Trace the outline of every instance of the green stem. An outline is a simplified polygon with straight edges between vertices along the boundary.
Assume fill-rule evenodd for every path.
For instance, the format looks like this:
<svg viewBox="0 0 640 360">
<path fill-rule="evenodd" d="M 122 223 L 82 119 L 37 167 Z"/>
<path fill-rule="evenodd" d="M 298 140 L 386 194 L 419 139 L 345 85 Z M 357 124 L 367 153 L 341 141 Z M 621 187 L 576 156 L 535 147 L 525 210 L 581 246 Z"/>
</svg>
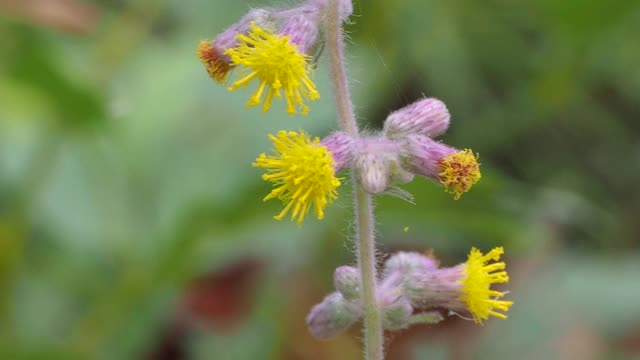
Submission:
<svg viewBox="0 0 640 360">
<path fill-rule="evenodd" d="M 356 237 L 357 259 L 361 280 L 361 297 L 364 309 L 364 337 L 365 355 L 367 360 L 382 360 L 384 356 L 384 342 L 381 311 L 376 298 L 377 274 L 373 216 L 373 208 L 371 196 L 362 189 L 357 180 L 355 169 L 352 174 L 352 180 L 354 188 L 354 207 L 356 227 Z M 331 81 L 333 87 L 338 120 L 340 126 L 342 130 L 354 136 L 359 136 L 359 132 L 348 85 L 344 55 L 344 43 L 342 31 L 342 21 L 340 17 L 340 0 L 331 0 L 327 8 L 326 21 L 326 49 L 330 63 Z"/>
<path fill-rule="evenodd" d="M 384 342 L 381 312 L 376 297 L 377 275 L 375 241 L 374 237 L 373 208 L 371 195 L 365 192 L 356 182 L 355 172 L 352 179 L 354 185 L 355 197 L 356 228 L 357 230 L 356 237 L 358 264 L 361 280 L 361 297 L 363 301 L 364 315 L 364 327 L 365 349 L 366 359 L 371 360 L 382 360 L 384 356 L 383 350 Z"/>
<path fill-rule="evenodd" d="M 339 124 L 342 130 L 356 137 L 359 133 L 349 89 L 344 56 L 344 42 L 342 30 L 342 21 L 340 18 L 340 0 L 331 0 L 327 8 L 326 25 L 326 49 L 330 65 L 330 72 Z"/>
</svg>

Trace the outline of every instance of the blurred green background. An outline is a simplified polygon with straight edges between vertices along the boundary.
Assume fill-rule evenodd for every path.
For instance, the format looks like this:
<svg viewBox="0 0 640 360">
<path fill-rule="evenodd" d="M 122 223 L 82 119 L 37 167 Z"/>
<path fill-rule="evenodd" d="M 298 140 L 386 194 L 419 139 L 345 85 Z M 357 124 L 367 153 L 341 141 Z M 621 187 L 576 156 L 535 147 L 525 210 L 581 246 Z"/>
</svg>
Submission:
<svg viewBox="0 0 640 360">
<path fill-rule="evenodd" d="M 349 184 L 340 188 L 340 197 L 321 222 L 310 217 L 302 227 L 272 219 L 280 204 L 260 200 L 270 189 L 250 163 L 270 146 L 266 135 L 281 129 L 300 129 L 322 137 L 336 127 L 324 59 L 315 77 L 322 96 L 307 117 L 288 117 L 280 103 L 266 116 L 257 109 L 244 109 L 248 92 L 229 92 L 209 79 L 194 53 L 199 40 L 213 37 L 254 6 L 280 5 L 274 2 L 226 0 L 101 0 L 1 0 L 0 9 L 0 359 L 360 359 L 360 325 L 333 341 L 323 342 L 312 339 L 303 320 L 311 306 L 332 290 L 332 272 L 336 266 L 353 263 Z M 640 359 L 640 182 L 640 2 L 632 0 L 450 1 L 443 0 L 363 1 L 356 2 L 349 33 L 349 69 L 359 117 L 369 129 L 379 129 L 388 113 L 425 95 L 443 99 L 452 113 L 452 126 L 442 140 L 459 148 L 470 147 L 481 154 L 483 180 L 458 202 L 429 181 L 418 179 L 404 187 L 415 195 L 416 206 L 391 197 L 378 197 L 377 220 L 380 248 L 385 254 L 396 250 L 434 251 L 444 266 L 461 262 L 472 245 L 486 251 L 499 244 L 505 247 L 511 276 L 509 296 L 516 301 L 506 321 L 492 320 L 482 327 L 455 317 L 435 326 L 420 326 L 388 336 L 388 359 Z"/>
</svg>

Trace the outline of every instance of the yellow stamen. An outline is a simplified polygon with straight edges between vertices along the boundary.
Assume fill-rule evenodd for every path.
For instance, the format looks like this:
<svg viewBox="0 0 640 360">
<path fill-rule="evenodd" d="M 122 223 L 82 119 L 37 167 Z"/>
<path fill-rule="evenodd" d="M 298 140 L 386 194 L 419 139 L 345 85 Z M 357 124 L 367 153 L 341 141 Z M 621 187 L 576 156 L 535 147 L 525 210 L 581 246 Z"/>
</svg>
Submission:
<svg viewBox="0 0 640 360">
<path fill-rule="evenodd" d="M 261 103 L 265 90 L 267 91 L 263 106 L 263 112 L 269 111 L 274 96 L 281 99 L 280 90 L 283 90 L 288 113 L 293 114 L 299 111 L 303 114 L 308 113 L 308 107 L 303 100 L 313 101 L 319 98 L 319 94 L 313 82 L 310 78 L 312 71 L 311 59 L 308 55 L 301 53 L 295 44 L 291 43 L 288 36 L 278 35 L 251 23 L 251 32 L 247 35 L 237 35 L 239 43 L 236 47 L 228 49 L 226 53 L 234 66 L 243 65 L 243 77 L 229 86 L 230 91 L 246 86 L 256 78 L 259 82 L 258 87 L 249 100 L 247 107 L 255 106 Z"/>
<path fill-rule="evenodd" d="M 313 204 L 316 216 L 319 220 L 324 217 L 324 208 L 337 198 L 337 189 L 340 185 L 340 180 L 334 176 L 334 161 L 331 153 L 320 143 L 318 138 L 311 139 L 305 132 L 281 131 L 276 136 L 269 135 L 274 145 L 274 155 L 261 154 L 256 160 L 253 166 L 267 169 L 268 173 L 261 176 L 264 180 L 272 182 L 275 188 L 262 200 L 266 201 L 275 198 L 280 199 L 286 207 L 274 218 L 281 221 L 289 212 L 292 220 L 297 220 L 298 225 L 301 224 Z"/>
<path fill-rule="evenodd" d="M 509 278 L 506 271 L 502 271 L 506 266 L 504 262 L 495 263 L 487 265 L 490 260 L 497 261 L 504 252 L 503 247 L 498 247 L 493 249 L 484 256 L 477 248 L 472 248 L 469 254 L 464 269 L 465 276 L 462 282 L 463 285 L 461 298 L 466 304 L 476 323 L 482 324 L 483 320 L 487 320 L 490 315 L 504 320 L 508 317 L 504 314 L 493 311 L 496 310 L 508 311 L 513 303 L 513 301 L 497 300 L 505 295 L 502 292 L 491 290 L 490 285 L 497 283 L 504 283 L 508 282 Z"/>
</svg>

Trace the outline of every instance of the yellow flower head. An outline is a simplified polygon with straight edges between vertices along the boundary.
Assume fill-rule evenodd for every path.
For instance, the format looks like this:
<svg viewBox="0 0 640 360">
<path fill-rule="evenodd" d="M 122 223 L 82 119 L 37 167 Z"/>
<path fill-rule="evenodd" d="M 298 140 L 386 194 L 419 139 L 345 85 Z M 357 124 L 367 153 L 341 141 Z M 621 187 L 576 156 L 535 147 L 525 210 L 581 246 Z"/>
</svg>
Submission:
<svg viewBox="0 0 640 360">
<path fill-rule="evenodd" d="M 262 200 L 266 201 L 275 198 L 280 199 L 286 207 L 274 218 L 281 221 L 290 211 L 292 220 L 296 219 L 299 226 L 313 204 L 316 217 L 321 220 L 324 216 L 324 208 L 338 197 L 336 189 L 341 185 L 339 179 L 335 177 L 333 155 L 319 141 L 317 137 L 312 140 L 306 132 L 280 131 L 277 136 L 269 135 L 274 145 L 274 155 L 268 156 L 264 153 L 259 156 L 253 166 L 267 169 L 267 173 L 262 176 L 264 180 L 272 182 L 275 188 Z"/>
<path fill-rule="evenodd" d="M 462 293 L 461 298 L 466 304 L 476 323 L 482 324 L 482 320 L 487 320 L 490 315 L 501 319 L 507 319 L 506 315 L 495 310 L 507 311 L 513 303 L 512 301 L 497 300 L 505 295 L 501 292 L 490 289 L 491 284 L 502 283 L 508 282 L 509 278 L 505 270 L 506 266 L 504 262 L 497 262 L 487 265 L 490 260 L 497 261 L 504 252 L 503 247 L 498 247 L 493 249 L 484 256 L 477 248 L 472 248 L 469 254 L 464 269 L 465 276 L 462 281 Z"/>
<path fill-rule="evenodd" d="M 275 34 L 252 23 L 251 30 L 248 35 L 238 34 L 239 45 L 229 49 L 225 53 L 230 56 L 233 65 L 241 65 L 246 68 L 240 79 L 234 82 L 229 89 L 230 91 L 247 85 L 254 80 L 258 80 L 258 87 L 247 103 L 247 107 L 255 106 L 263 102 L 263 112 L 269 111 L 274 96 L 280 98 L 282 89 L 287 105 L 287 113 L 294 114 L 299 110 L 305 115 L 308 111 L 308 106 L 304 104 L 304 99 L 312 101 L 319 98 L 319 94 L 310 77 L 312 70 L 309 56 L 300 52 L 297 46 L 291 42 L 288 36 Z M 266 95 L 263 99 L 266 90 Z"/>
<path fill-rule="evenodd" d="M 216 50 L 210 41 L 201 40 L 197 49 L 197 54 L 200 60 L 205 67 L 210 77 L 219 83 L 223 83 L 232 67 L 225 55 Z"/>
<path fill-rule="evenodd" d="M 454 194 L 454 199 L 458 200 L 462 194 L 468 191 L 476 183 L 481 179 L 481 175 L 478 161 L 477 163 L 478 156 L 473 154 L 470 149 L 466 149 L 447 156 L 440 160 L 439 164 L 441 171 L 439 174 L 439 180 L 445 186 L 445 191 Z"/>
</svg>

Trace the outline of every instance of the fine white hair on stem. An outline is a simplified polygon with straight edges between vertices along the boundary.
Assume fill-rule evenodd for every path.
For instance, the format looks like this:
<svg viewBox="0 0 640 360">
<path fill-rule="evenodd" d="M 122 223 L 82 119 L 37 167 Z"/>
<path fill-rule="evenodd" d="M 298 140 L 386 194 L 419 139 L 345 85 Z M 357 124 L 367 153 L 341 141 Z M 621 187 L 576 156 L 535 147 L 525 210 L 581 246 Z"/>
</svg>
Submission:
<svg viewBox="0 0 640 360">
<path fill-rule="evenodd" d="M 364 191 L 358 183 L 356 170 L 352 170 L 352 178 L 354 193 L 355 234 L 356 256 L 361 282 L 360 290 L 364 313 L 363 335 L 364 339 L 364 352 L 366 360 L 382 360 L 384 356 L 384 335 L 381 310 L 377 300 L 377 266 L 378 254 L 375 247 L 375 237 L 372 196 Z M 326 51 L 330 66 L 330 75 L 339 126 L 345 132 L 357 138 L 360 134 L 358 128 L 346 72 L 344 34 L 341 23 L 346 19 L 343 12 L 345 8 L 352 8 L 350 0 L 333 0 L 329 0 L 326 7 L 325 20 Z M 349 6 L 345 6 L 345 1 L 349 2 Z"/>
</svg>

